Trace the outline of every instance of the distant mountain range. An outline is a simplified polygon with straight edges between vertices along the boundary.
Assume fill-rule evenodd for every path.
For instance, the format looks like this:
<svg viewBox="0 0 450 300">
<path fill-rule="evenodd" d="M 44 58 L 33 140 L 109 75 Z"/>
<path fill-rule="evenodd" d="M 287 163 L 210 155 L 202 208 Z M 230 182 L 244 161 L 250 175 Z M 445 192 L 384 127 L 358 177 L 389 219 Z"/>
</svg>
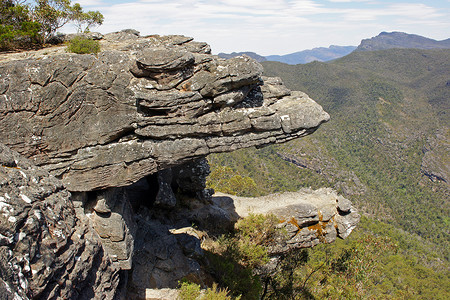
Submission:
<svg viewBox="0 0 450 300">
<path fill-rule="evenodd" d="M 319 61 L 323 62 L 339 58 L 345 56 L 353 51 L 358 47 L 354 46 L 337 46 L 333 45 L 327 48 L 323 47 L 316 48 L 309 50 L 305 50 L 285 55 L 275 55 L 265 56 L 265 57 L 253 52 L 234 52 L 230 54 L 223 53 L 219 53 L 218 56 L 222 58 L 228 59 L 237 56 L 243 55 L 247 55 L 253 58 L 259 62 L 268 61 L 276 61 L 292 65 L 308 63 L 314 61 Z"/>
<path fill-rule="evenodd" d="M 267 61 L 266 57 L 259 55 L 254 52 L 232 52 L 231 54 L 223 53 L 219 53 L 218 56 L 225 59 L 229 59 L 237 56 L 246 55 L 254 59 L 259 62 Z"/>
<path fill-rule="evenodd" d="M 284 55 L 276 55 L 262 56 L 253 52 L 234 52 L 230 54 L 223 53 L 219 53 L 218 56 L 227 59 L 245 54 L 253 58 L 259 62 L 268 61 L 276 61 L 292 65 L 308 63 L 314 61 L 324 62 L 340 58 L 349 54 L 354 51 L 372 51 L 396 48 L 431 49 L 446 49 L 450 48 L 450 38 L 445 40 L 440 41 L 413 34 L 409 34 L 401 32 L 382 32 L 377 36 L 367 39 L 363 39 L 358 47 L 354 46 L 340 46 L 332 45 L 328 48 L 322 47 L 306 50 Z"/>
<path fill-rule="evenodd" d="M 389 49 L 396 48 L 430 49 L 446 49 L 450 48 L 450 38 L 445 40 L 439 41 L 421 36 L 413 34 L 409 34 L 401 32 L 381 32 L 378 36 L 368 39 L 361 40 L 361 44 L 357 47 L 356 51 L 372 51 Z"/>
<path fill-rule="evenodd" d="M 308 63 L 314 61 L 319 61 L 323 62 L 328 61 L 342 57 L 349 54 L 357 48 L 356 46 L 340 46 L 332 45 L 327 48 L 323 47 L 313 48 L 315 49 L 301 51 L 290 54 L 284 55 L 274 55 L 266 56 L 266 61 L 276 61 L 294 65 L 295 64 L 299 64 Z"/>
</svg>

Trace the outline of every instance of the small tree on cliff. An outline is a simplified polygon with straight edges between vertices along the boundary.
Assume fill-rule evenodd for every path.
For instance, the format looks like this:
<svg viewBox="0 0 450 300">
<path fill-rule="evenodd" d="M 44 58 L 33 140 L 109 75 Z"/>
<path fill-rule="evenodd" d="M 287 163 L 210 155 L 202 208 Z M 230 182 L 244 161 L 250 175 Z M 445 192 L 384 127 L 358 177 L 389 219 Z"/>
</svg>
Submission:
<svg viewBox="0 0 450 300">
<path fill-rule="evenodd" d="M 70 22 L 75 22 L 80 33 L 81 31 L 88 32 L 89 28 L 95 25 L 101 25 L 104 19 L 103 15 L 97 11 L 92 11 L 84 12 L 81 6 L 76 2 L 73 6 L 70 0 L 35 0 L 32 5 L 27 3 L 30 1 L 10 0 L 0 0 L 0 51 L 19 49 L 24 49 L 41 46 L 46 43 L 51 36 L 55 34 L 58 29 Z"/>
<path fill-rule="evenodd" d="M 89 32 L 91 26 L 101 25 L 102 24 L 104 20 L 104 16 L 98 11 L 93 11 L 83 12 L 83 10 L 79 3 L 75 3 L 72 8 L 73 15 L 72 16 L 75 23 L 77 27 L 77 31 L 80 32 Z"/>
<path fill-rule="evenodd" d="M 0 0 L 0 51 L 7 50 L 11 50 L 17 48 L 29 48 L 40 44 L 40 37 L 39 32 L 41 27 L 39 23 L 32 20 L 28 6 L 23 4 L 23 1 L 5 0 Z"/>
<path fill-rule="evenodd" d="M 44 44 L 48 39 L 48 38 L 55 34 L 57 30 L 72 21 L 76 23 L 80 31 L 85 26 L 84 31 L 88 30 L 90 26 L 103 24 L 104 16 L 99 11 L 89 11 L 85 13 L 79 3 L 72 5 L 70 0 L 36 0 L 36 5 L 34 6 L 33 13 L 34 18 L 42 25 L 41 32 Z"/>
</svg>

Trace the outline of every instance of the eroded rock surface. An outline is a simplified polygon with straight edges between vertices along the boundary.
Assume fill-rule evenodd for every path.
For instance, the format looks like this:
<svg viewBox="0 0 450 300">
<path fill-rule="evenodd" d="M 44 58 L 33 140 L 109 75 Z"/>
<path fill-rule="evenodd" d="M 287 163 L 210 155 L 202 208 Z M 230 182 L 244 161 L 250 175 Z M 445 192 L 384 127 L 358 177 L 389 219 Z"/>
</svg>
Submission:
<svg viewBox="0 0 450 300">
<path fill-rule="evenodd" d="M 114 299 L 119 282 L 119 271 L 105 253 L 101 244 L 96 235 L 87 224 L 77 218 L 69 193 L 63 186 L 62 182 L 22 157 L 17 153 L 0 144 L 0 268 L 3 299 L 91 299 L 101 294 L 106 299 Z"/>
<path fill-rule="evenodd" d="M 122 32 L 105 36 L 103 51 L 98 55 L 61 54 L 21 60 L 11 60 L 0 64 L 0 141 L 27 157 L 60 179 L 70 191 L 87 191 L 129 185 L 148 175 L 175 165 L 216 152 L 232 151 L 241 148 L 282 142 L 309 134 L 330 118 L 328 114 L 304 93 L 288 91 L 278 79 L 262 77 L 262 66 L 246 56 L 226 60 L 210 55 L 208 45 L 180 36 L 141 38 L 132 33 Z"/>
<path fill-rule="evenodd" d="M 204 234 L 189 227 L 194 223 L 213 234 L 232 228 L 240 212 L 228 209 L 211 200 L 212 191 L 205 189 L 205 178 L 210 173 L 205 157 L 211 153 L 232 151 L 242 148 L 283 142 L 310 134 L 329 119 L 329 115 L 304 93 L 288 90 L 278 78 L 262 77 L 262 68 L 257 62 L 245 56 L 224 60 L 211 55 L 209 45 L 183 36 L 155 36 L 141 37 L 134 29 L 100 36 L 103 51 L 98 56 L 70 54 L 60 48 L 15 55 L 0 55 L 0 141 L 31 160 L 15 159 L 19 155 L 0 147 L 1 167 L 0 215 L 2 257 L 0 291 L 9 289 L 21 297 L 81 299 L 101 295 L 108 299 L 117 294 L 120 273 L 122 285 L 128 285 L 127 299 L 141 299 L 153 289 L 175 287 L 180 279 L 187 276 L 201 282 L 207 276 L 201 266 L 202 250 L 200 244 Z M 292 235 L 289 243 L 282 244 L 274 253 L 297 247 L 313 246 L 319 242 L 330 242 L 339 235 L 344 238 L 354 227 L 356 215 L 350 204 L 333 194 L 327 204 L 287 203 L 277 213 L 285 218 L 284 225 Z"/>
</svg>

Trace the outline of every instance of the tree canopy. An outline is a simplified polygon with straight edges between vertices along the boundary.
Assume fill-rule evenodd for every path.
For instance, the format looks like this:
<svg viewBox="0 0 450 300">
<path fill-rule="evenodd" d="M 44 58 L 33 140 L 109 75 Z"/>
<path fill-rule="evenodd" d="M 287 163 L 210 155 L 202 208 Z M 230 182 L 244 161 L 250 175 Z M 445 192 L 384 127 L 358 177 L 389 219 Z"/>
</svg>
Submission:
<svg viewBox="0 0 450 300">
<path fill-rule="evenodd" d="M 79 32 L 88 32 L 91 27 L 102 24 L 104 20 L 103 15 L 98 11 L 91 11 L 85 12 L 79 3 L 72 4 L 70 0 L 37 0 L 33 1 L 5 0 L 0 0 L 0 51 L 37 47 L 47 43 L 50 37 L 56 34 L 58 29 L 71 22 L 75 23 Z"/>
</svg>

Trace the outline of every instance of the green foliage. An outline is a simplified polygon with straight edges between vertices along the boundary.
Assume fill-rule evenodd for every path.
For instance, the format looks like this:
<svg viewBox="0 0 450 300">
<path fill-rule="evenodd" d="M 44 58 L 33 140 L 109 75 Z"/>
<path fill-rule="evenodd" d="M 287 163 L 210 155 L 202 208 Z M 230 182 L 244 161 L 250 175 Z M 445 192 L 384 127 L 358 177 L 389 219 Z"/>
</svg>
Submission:
<svg viewBox="0 0 450 300">
<path fill-rule="evenodd" d="M 241 295 L 234 298 L 228 295 L 229 293 L 230 292 L 226 289 L 222 289 L 218 288 L 217 284 L 214 283 L 212 287 L 213 288 L 208 288 L 205 293 L 201 298 L 201 300 L 230 300 L 234 299 L 239 300 L 241 299 Z"/>
<path fill-rule="evenodd" d="M 214 168 L 208 178 L 206 183 L 208 188 L 212 188 L 215 190 L 231 194 L 243 196 L 252 196 L 256 194 L 257 188 L 256 184 L 253 179 L 247 176 L 242 176 L 234 172 L 231 168 L 218 166 L 219 167 Z"/>
<path fill-rule="evenodd" d="M 36 0 L 36 4 L 34 7 L 33 12 L 34 18 L 43 26 L 41 31 L 45 42 L 50 37 L 55 34 L 57 30 L 73 20 L 76 23 L 79 30 L 82 30 L 83 26 L 85 31 L 89 30 L 89 27 L 93 25 L 101 25 L 104 19 L 102 14 L 97 11 L 90 11 L 85 13 L 82 8 L 78 3 L 71 5 L 71 0 Z"/>
<path fill-rule="evenodd" d="M 100 44 L 99 42 L 85 37 L 79 36 L 74 38 L 68 43 L 67 50 L 69 52 L 80 54 L 97 54 L 100 50 Z"/>
<path fill-rule="evenodd" d="M 266 147 L 258 150 L 254 148 L 238 150 L 230 153 L 214 154 L 208 156 L 208 160 L 211 168 L 211 173 L 207 180 L 207 185 L 217 191 L 233 194 L 240 196 L 259 196 L 284 191 L 296 191 L 303 187 L 321 188 L 330 184 L 315 171 L 307 170 L 301 170 L 293 164 L 287 162 L 280 158 L 274 147 Z M 250 182 L 248 188 L 236 188 L 229 179 L 234 176 L 242 178 L 250 177 L 245 181 Z M 252 180 L 255 184 L 251 183 Z"/>
<path fill-rule="evenodd" d="M 41 24 L 41 31 L 45 43 L 48 38 L 54 34 L 58 28 L 60 28 L 66 24 L 70 21 L 70 0 L 36 0 L 36 4 L 33 9 L 33 15 L 36 20 Z"/>
<path fill-rule="evenodd" d="M 237 246 L 234 250 L 236 252 L 235 256 L 242 265 L 252 268 L 260 267 L 269 262 L 269 257 L 267 252 L 267 248 L 274 244 L 276 240 L 281 239 L 286 236 L 286 232 L 276 227 L 281 221 L 274 215 L 270 215 L 252 214 L 239 220 L 235 225 L 235 235 L 233 241 Z"/>
<path fill-rule="evenodd" d="M 242 238 L 249 239 L 253 243 L 260 245 L 267 245 L 273 242 L 277 234 L 281 231 L 275 227 L 281 222 L 275 215 L 271 214 L 267 215 L 257 214 L 250 213 L 248 216 L 239 220 L 238 221 L 235 226 L 237 234 Z"/>
<path fill-rule="evenodd" d="M 194 283 L 188 282 L 181 282 L 178 290 L 179 292 L 178 299 L 181 300 L 195 300 L 199 298 L 200 294 L 200 285 Z"/>
<path fill-rule="evenodd" d="M 309 258 L 309 254 L 308 250 L 305 249 L 301 250 L 294 250 L 284 254 L 283 256 L 278 257 L 279 261 L 275 272 L 268 274 L 262 274 L 262 279 L 264 283 L 264 292 L 261 299 L 308 299 L 313 298 L 306 287 L 298 279 L 296 274 L 299 270 L 303 269 L 305 264 Z"/>
<path fill-rule="evenodd" d="M 281 266 L 276 275 L 266 278 L 266 292 L 264 298 L 271 299 L 349 299 L 370 298 L 370 287 L 367 283 L 378 273 L 377 259 L 395 247 L 388 239 L 366 236 L 356 240 L 353 244 L 337 249 L 332 245 L 322 245 L 310 250 L 294 251 L 281 260 Z"/>
<path fill-rule="evenodd" d="M 226 289 L 222 289 L 218 287 L 216 283 L 213 283 L 213 286 L 211 288 L 207 288 L 202 295 L 200 288 L 200 285 L 193 283 L 187 282 L 183 282 L 180 284 L 179 291 L 178 300 L 230 300 L 234 299 L 239 300 L 242 298 L 239 296 L 234 298 L 228 295 L 229 291 Z"/>
<path fill-rule="evenodd" d="M 57 30 L 69 22 L 75 22 L 79 31 L 88 32 L 91 27 L 97 25 L 101 25 L 105 19 L 99 11 L 92 11 L 84 12 L 81 6 L 77 3 L 71 6 L 71 0 L 37 0 L 32 4 L 28 4 L 24 1 L 4 0 L 0 0 L 0 51 L 20 49 L 27 49 L 41 46 L 47 42 L 48 38 L 54 35 Z"/>
<path fill-rule="evenodd" d="M 40 45 L 41 41 L 39 33 L 41 27 L 39 23 L 32 21 L 28 7 L 25 5 L 19 4 L 14 1 L 8 0 L 0 0 L 0 51 L 12 50 L 24 48 L 31 48 Z"/>
<path fill-rule="evenodd" d="M 83 10 L 81 6 L 77 3 L 75 3 L 71 9 L 72 13 L 72 18 L 74 21 L 77 27 L 77 31 L 80 32 L 89 32 L 91 27 L 93 26 L 100 25 L 102 24 L 104 20 L 104 16 L 98 11 L 93 11 L 83 12 Z"/>
<path fill-rule="evenodd" d="M 252 274 L 252 269 L 261 267 L 265 264 L 269 262 L 268 247 L 279 237 L 284 237 L 286 233 L 275 227 L 281 221 L 273 215 L 266 216 L 262 215 L 250 214 L 249 216 L 240 220 L 236 223 L 234 235 L 226 236 L 222 236 L 217 240 L 217 244 L 213 251 L 209 253 L 208 259 L 211 270 L 215 277 L 221 285 L 226 287 L 236 296 L 241 294 L 243 299 L 258 299 L 261 294 L 262 289 L 260 279 L 256 276 Z"/>
<path fill-rule="evenodd" d="M 217 249 L 213 252 L 207 252 L 206 255 L 209 265 L 209 272 L 213 275 L 215 279 L 221 286 L 226 287 L 230 290 L 231 295 L 237 297 L 242 296 L 242 299 L 258 299 L 261 292 L 261 284 L 259 278 L 253 274 L 251 269 L 243 266 L 239 264 L 236 258 L 235 252 L 231 247 L 236 247 L 230 245 L 228 241 L 221 242 L 221 250 Z"/>
</svg>

